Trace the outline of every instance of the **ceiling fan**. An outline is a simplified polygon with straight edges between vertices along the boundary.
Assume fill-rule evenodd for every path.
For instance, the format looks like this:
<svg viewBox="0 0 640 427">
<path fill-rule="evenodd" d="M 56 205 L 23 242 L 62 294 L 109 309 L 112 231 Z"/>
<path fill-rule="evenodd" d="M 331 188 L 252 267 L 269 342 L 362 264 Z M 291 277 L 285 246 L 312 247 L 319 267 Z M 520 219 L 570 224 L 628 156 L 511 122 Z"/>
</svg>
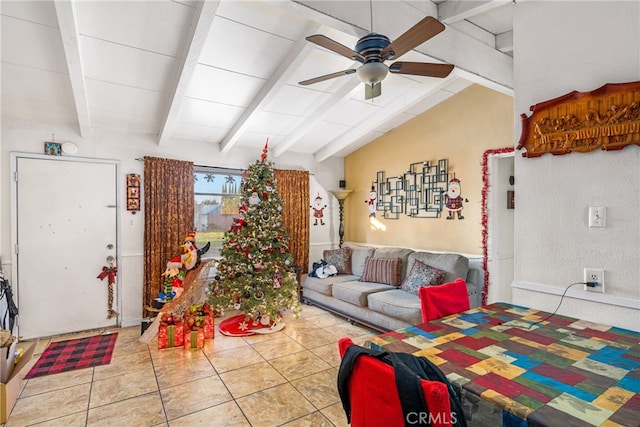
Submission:
<svg viewBox="0 0 640 427">
<path fill-rule="evenodd" d="M 381 95 L 381 83 L 388 73 L 405 74 L 443 78 L 449 75 L 455 66 L 448 64 L 397 61 L 388 66 L 383 61 L 397 58 L 443 31 L 445 27 L 441 22 L 431 16 L 427 16 L 392 42 L 387 36 L 372 32 L 359 39 L 353 50 L 323 35 L 317 34 L 306 37 L 306 40 L 353 60 L 363 63 L 356 69 L 349 69 L 298 82 L 302 85 L 309 85 L 338 77 L 355 73 L 365 85 L 365 99 L 371 99 Z"/>
</svg>

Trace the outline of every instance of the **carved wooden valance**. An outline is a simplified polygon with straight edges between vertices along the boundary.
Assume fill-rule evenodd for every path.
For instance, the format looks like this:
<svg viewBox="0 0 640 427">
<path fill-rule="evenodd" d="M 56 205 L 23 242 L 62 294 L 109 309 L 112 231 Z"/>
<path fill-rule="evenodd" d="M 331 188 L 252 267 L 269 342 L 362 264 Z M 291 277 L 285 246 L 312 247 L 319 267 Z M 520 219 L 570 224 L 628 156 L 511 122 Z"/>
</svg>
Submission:
<svg viewBox="0 0 640 427">
<path fill-rule="evenodd" d="M 547 153 L 558 155 L 573 152 L 590 152 L 599 148 L 603 150 L 618 150 L 632 144 L 640 145 L 640 81 L 627 83 L 608 84 L 590 92 L 582 92 L 574 91 L 563 96 L 531 106 L 531 117 L 521 113 L 522 125 L 522 133 L 517 149 L 525 148 L 524 157 L 537 157 Z"/>
</svg>

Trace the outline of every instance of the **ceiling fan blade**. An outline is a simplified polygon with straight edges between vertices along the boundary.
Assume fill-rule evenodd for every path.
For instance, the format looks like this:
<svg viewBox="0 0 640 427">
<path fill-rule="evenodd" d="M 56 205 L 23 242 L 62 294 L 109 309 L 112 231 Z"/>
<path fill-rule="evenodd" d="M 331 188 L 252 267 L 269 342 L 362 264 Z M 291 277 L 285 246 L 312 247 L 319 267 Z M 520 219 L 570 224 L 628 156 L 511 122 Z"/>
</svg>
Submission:
<svg viewBox="0 0 640 427">
<path fill-rule="evenodd" d="M 432 16 L 428 16 L 401 35 L 394 41 L 385 47 L 380 54 L 385 60 L 399 57 L 405 53 L 423 43 L 444 30 L 446 26 Z"/>
<path fill-rule="evenodd" d="M 418 76 L 436 77 L 443 78 L 448 76 L 454 68 L 454 65 L 448 64 L 424 63 L 416 62 L 395 62 L 389 66 L 389 71 L 393 73 L 401 74 L 420 75 Z"/>
<path fill-rule="evenodd" d="M 357 71 L 354 69 L 349 69 L 341 71 L 321 76 L 303 81 L 299 82 L 300 85 L 309 85 L 313 84 L 338 77 L 355 73 Z"/>
<path fill-rule="evenodd" d="M 339 54 L 348 58 L 354 60 L 364 63 L 365 57 L 359 53 L 329 38 L 323 35 L 316 34 L 306 37 L 306 41 L 307 40 L 320 46 Z"/>
<path fill-rule="evenodd" d="M 381 95 L 381 82 L 378 82 L 373 85 L 369 84 L 365 84 L 365 100 L 371 99 L 377 97 Z"/>
</svg>

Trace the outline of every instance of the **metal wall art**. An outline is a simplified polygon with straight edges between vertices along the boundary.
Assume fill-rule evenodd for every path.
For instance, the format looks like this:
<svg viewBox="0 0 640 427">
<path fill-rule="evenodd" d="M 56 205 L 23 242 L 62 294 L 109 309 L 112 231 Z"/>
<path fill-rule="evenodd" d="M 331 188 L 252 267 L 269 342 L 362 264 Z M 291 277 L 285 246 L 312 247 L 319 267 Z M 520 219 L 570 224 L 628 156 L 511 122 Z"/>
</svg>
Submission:
<svg viewBox="0 0 640 427">
<path fill-rule="evenodd" d="M 447 193 L 449 180 L 448 159 L 441 159 L 436 162 L 424 161 L 410 164 L 408 169 L 403 175 L 387 177 L 384 171 L 377 172 L 376 180 L 372 189 L 377 192 L 376 205 L 376 211 L 382 212 L 385 219 L 397 219 L 403 214 L 412 218 L 439 218 L 445 205 L 445 194 Z"/>
</svg>

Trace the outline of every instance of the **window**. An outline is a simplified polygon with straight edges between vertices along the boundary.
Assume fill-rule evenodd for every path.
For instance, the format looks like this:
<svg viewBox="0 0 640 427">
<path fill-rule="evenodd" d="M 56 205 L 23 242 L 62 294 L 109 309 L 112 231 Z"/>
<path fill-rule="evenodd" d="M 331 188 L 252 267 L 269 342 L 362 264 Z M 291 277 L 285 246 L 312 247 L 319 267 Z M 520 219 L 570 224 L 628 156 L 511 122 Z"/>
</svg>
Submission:
<svg viewBox="0 0 640 427">
<path fill-rule="evenodd" d="M 238 215 L 241 197 L 240 190 L 242 170 L 200 166 L 194 166 L 194 182 L 195 204 L 194 222 L 196 229 L 196 244 L 198 248 L 202 248 L 208 242 L 212 243 L 208 253 L 203 254 L 203 258 L 219 257 L 222 246 L 224 233 L 231 227 L 234 217 Z"/>
</svg>

